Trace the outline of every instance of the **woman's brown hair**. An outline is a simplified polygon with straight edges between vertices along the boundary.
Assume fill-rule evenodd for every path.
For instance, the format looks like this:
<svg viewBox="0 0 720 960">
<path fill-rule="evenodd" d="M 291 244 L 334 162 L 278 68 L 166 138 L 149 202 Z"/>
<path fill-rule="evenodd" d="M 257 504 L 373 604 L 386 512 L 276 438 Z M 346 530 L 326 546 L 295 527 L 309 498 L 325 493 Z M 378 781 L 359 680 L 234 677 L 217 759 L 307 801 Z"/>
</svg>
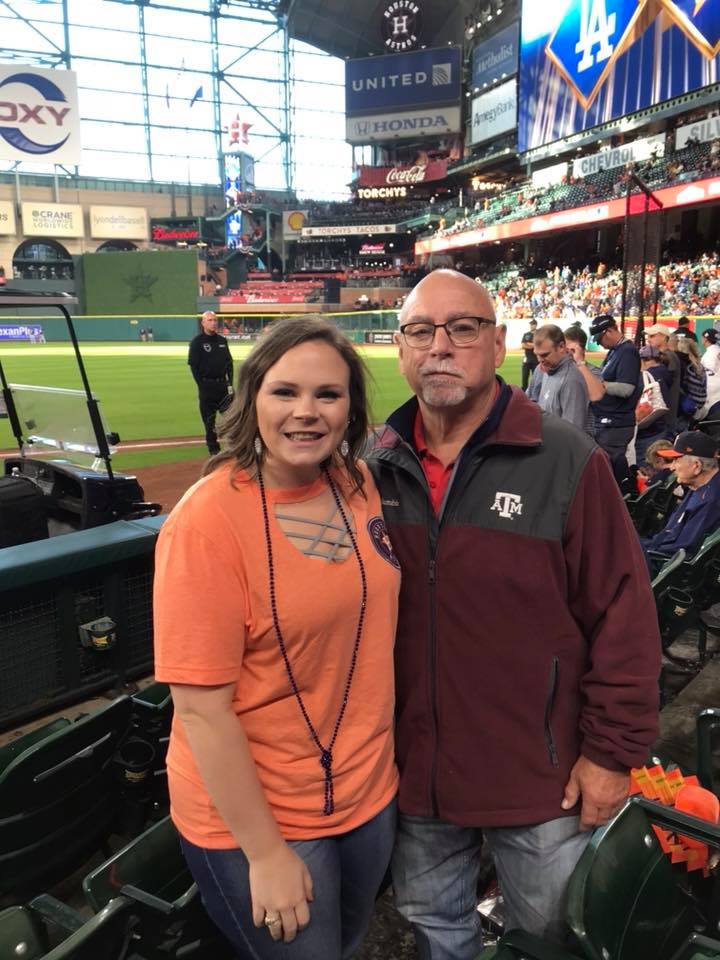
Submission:
<svg viewBox="0 0 720 960">
<path fill-rule="evenodd" d="M 349 368 L 349 421 L 346 436 L 349 451 L 343 456 L 338 449 L 334 455 L 345 467 L 353 482 L 355 490 L 362 492 L 363 476 L 357 465 L 357 460 L 366 443 L 368 428 L 366 377 L 365 365 L 348 339 L 335 324 L 318 315 L 282 318 L 272 323 L 263 333 L 254 348 L 239 368 L 235 395 L 217 434 L 224 442 L 224 450 L 208 461 L 203 472 L 205 476 L 225 462 L 232 461 L 236 468 L 254 472 L 259 464 L 254 444 L 258 431 L 256 409 L 256 398 L 267 372 L 288 351 L 308 341 L 321 341 L 336 349 Z"/>
</svg>

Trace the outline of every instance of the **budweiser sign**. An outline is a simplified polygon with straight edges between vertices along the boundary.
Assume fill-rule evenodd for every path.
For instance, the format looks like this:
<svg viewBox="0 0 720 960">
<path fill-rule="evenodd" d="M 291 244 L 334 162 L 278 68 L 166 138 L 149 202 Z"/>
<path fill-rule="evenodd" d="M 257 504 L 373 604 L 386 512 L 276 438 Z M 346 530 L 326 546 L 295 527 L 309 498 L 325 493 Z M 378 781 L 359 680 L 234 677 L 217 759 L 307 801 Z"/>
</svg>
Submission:
<svg viewBox="0 0 720 960">
<path fill-rule="evenodd" d="M 377 167 L 363 166 L 358 167 L 359 176 L 356 182 L 356 187 L 375 187 L 418 184 L 437 180 L 444 179 L 447 173 L 447 159 L 432 161 L 426 164 L 418 164 L 411 166 Z"/>
</svg>

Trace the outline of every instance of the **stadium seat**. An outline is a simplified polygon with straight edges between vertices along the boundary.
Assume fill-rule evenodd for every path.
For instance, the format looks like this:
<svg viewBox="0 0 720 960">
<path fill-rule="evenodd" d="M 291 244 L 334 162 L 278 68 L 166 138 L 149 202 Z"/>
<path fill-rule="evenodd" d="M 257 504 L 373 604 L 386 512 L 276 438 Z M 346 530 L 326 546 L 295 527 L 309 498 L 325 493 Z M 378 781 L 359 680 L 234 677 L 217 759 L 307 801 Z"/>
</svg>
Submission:
<svg viewBox="0 0 720 960">
<path fill-rule="evenodd" d="M 702 666 L 707 656 L 707 628 L 700 618 L 700 613 L 716 602 L 720 601 L 720 529 L 708 536 L 694 556 L 679 563 L 673 558 L 670 565 L 662 569 L 653 582 L 663 649 L 668 657 L 668 648 L 679 635 L 692 626 L 699 630 L 698 647 L 698 665 Z"/>
<path fill-rule="evenodd" d="M 8 750 L 3 758 L 5 762 L 0 769 L 0 893 L 16 896 L 37 891 L 39 884 L 47 885 L 55 877 L 67 874 L 88 852 L 105 839 L 114 821 L 120 800 L 114 779 L 113 755 L 130 726 L 131 700 L 121 696 L 106 707 L 73 723 L 55 723 L 45 728 L 46 736 L 36 740 L 32 734 L 23 749 Z"/>
<path fill-rule="evenodd" d="M 225 943 L 209 920 L 202 906 L 198 891 L 182 854 L 177 831 L 168 816 L 132 841 L 103 864 L 85 877 L 83 887 L 87 902 L 95 912 L 100 912 L 118 896 L 133 901 L 140 917 L 139 932 L 144 951 L 151 953 L 160 944 L 174 944 L 170 956 L 187 954 L 192 946 L 202 943 L 213 944 L 212 960 L 220 960 L 225 954 Z"/>
<path fill-rule="evenodd" d="M 7 908 L 0 913 L 0 957 L 15 960 L 131 960 L 138 955 L 128 950 L 133 937 L 137 919 L 132 913 L 130 901 L 118 899 L 108 905 L 106 910 L 85 922 L 56 945 L 51 947 L 48 927 L 32 908 L 19 906 Z"/>
<path fill-rule="evenodd" d="M 625 502 L 636 530 L 639 536 L 651 536 L 660 531 L 666 523 L 669 515 L 678 502 L 674 492 L 678 484 L 673 474 L 663 483 L 658 483 L 649 487 L 636 498 L 626 498 Z"/>
<path fill-rule="evenodd" d="M 570 879 L 567 914 L 568 921 L 579 946 L 569 949 L 553 946 L 522 931 L 510 931 L 502 937 L 497 946 L 483 951 L 478 960 L 634 960 L 687 960 L 702 957 L 702 951 L 692 954 L 699 941 L 690 939 L 713 917 L 709 907 L 714 885 L 712 878 L 691 890 L 689 875 L 682 865 L 673 865 L 661 848 L 651 823 L 720 847 L 720 828 L 640 798 L 633 798 L 605 828 L 596 831 Z"/>
<path fill-rule="evenodd" d="M 714 772 L 713 755 L 714 744 L 716 733 L 720 728 L 720 709 L 708 708 L 699 713 L 696 720 L 696 759 L 697 775 L 702 786 L 716 793 Z"/>
</svg>

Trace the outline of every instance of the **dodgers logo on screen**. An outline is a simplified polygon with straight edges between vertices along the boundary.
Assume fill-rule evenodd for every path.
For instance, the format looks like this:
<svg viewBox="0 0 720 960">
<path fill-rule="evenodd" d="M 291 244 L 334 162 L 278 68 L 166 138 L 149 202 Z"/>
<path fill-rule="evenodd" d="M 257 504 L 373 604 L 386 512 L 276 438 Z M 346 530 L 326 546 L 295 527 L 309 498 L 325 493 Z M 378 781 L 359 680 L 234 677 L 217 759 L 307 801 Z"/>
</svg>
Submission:
<svg viewBox="0 0 720 960">
<path fill-rule="evenodd" d="M 34 155 L 50 154 L 64 145 L 70 135 L 68 132 L 62 139 L 49 143 L 36 142 L 29 134 L 41 128 L 45 132 L 62 130 L 71 107 L 57 107 L 52 104 L 66 102 L 66 96 L 58 86 L 46 77 L 31 73 L 17 73 L 7 77 L 0 84 L 0 88 L 13 84 L 21 84 L 31 88 L 34 94 L 25 98 L 34 102 L 30 104 L 19 98 L 11 97 L 3 100 L 3 93 L 0 89 L 0 136 L 15 149 Z M 46 102 L 37 104 L 38 95 Z M 6 122 L 13 126 L 3 126 Z"/>
<path fill-rule="evenodd" d="M 572 0 L 563 19 L 546 47 L 546 53 L 567 79 L 584 109 L 589 108 L 623 48 L 625 41 L 647 0 Z"/>
<path fill-rule="evenodd" d="M 720 52 L 720 2 L 716 0 L 662 0 L 664 6 L 675 23 L 709 60 L 713 58 Z"/>
</svg>

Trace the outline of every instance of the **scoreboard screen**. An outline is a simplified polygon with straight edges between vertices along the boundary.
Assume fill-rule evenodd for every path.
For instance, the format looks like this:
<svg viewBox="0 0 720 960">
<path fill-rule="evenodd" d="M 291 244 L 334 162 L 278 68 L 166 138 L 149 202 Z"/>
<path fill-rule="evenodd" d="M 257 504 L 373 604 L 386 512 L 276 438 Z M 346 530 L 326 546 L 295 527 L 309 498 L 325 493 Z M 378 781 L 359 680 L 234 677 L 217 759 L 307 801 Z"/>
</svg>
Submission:
<svg viewBox="0 0 720 960">
<path fill-rule="evenodd" d="M 718 82 L 720 63 L 720 0 L 543 0 L 525 0 L 522 13 L 518 148 L 524 152 Z"/>
</svg>

